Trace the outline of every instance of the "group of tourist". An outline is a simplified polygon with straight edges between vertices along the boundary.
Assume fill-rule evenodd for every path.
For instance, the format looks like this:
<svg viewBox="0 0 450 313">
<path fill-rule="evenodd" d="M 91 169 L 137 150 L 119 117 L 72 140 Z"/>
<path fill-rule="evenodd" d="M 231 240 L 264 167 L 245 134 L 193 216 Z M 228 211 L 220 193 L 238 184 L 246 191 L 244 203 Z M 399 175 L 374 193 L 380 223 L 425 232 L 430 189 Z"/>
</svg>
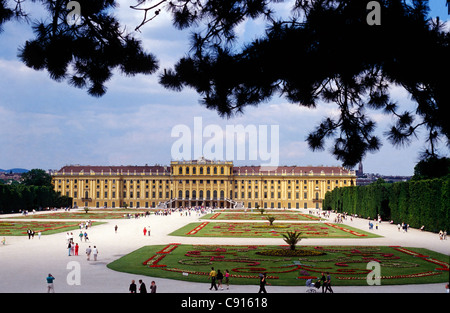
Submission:
<svg viewBox="0 0 450 313">
<path fill-rule="evenodd" d="M 402 223 L 397 225 L 398 231 L 399 233 L 402 229 L 403 233 L 406 233 L 408 231 L 409 225 L 409 224 L 402 222 Z"/>
<path fill-rule="evenodd" d="M 129 292 L 132 293 L 137 293 L 138 290 L 140 294 L 141 293 L 148 293 L 147 288 L 144 282 L 140 279 L 139 282 L 139 289 L 133 279 L 129 287 Z M 150 289 L 150 293 L 156 293 L 157 286 L 156 285 L 155 281 L 152 281 L 150 286 L 149 289 Z"/>
<path fill-rule="evenodd" d="M 79 229 L 81 230 L 82 229 L 86 229 L 86 230 L 90 227 L 92 227 L 92 221 L 90 220 L 88 220 L 83 223 L 82 221 L 79 225 Z"/>
<path fill-rule="evenodd" d="M 90 257 L 92 253 L 94 257 L 94 261 L 97 261 L 98 250 L 96 246 L 95 245 L 92 249 L 91 246 L 88 246 L 88 248 L 86 248 L 86 252 L 87 260 L 90 261 Z"/>
<path fill-rule="evenodd" d="M 31 229 L 27 229 L 28 240 L 29 239 L 34 239 L 35 233 L 35 231 Z M 41 232 L 39 231 L 38 231 L 38 236 L 39 240 L 41 236 Z"/>
<path fill-rule="evenodd" d="M 211 281 L 210 291 L 214 288 L 217 292 L 218 289 L 223 290 L 223 280 L 225 277 L 225 283 L 227 287 L 227 291 L 229 288 L 229 280 L 230 274 L 228 270 L 225 270 L 225 274 L 221 272 L 220 268 L 216 273 L 214 267 L 211 267 L 211 270 L 209 274 L 209 278 Z"/>
<path fill-rule="evenodd" d="M 333 293 L 333 291 L 331 287 L 331 277 L 329 272 L 326 272 L 327 276 L 326 277 L 322 271 L 321 275 L 322 274 L 321 278 L 314 283 L 312 282 L 312 278 L 307 279 L 306 284 L 306 286 L 314 290 L 311 291 L 315 293 L 315 288 L 320 289 L 318 288 L 322 287 L 322 293 L 326 293 L 328 292 Z M 310 290 L 307 290 L 307 292 L 311 292 Z"/>
</svg>

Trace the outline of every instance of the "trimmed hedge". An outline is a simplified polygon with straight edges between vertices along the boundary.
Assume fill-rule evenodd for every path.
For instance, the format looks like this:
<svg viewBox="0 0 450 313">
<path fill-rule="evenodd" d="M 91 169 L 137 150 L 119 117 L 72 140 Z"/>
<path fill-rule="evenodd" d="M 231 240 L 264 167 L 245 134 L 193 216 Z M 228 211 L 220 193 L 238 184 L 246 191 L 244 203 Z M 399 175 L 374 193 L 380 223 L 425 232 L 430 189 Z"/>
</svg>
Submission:
<svg viewBox="0 0 450 313">
<path fill-rule="evenodd" d="M 66 196 L 62 196 L 49 186 L 29 186 L 21 184 L 15 185 L 8 185 L 0 184 L 0 213 L 8 213 L 17 212 L 20 210 L 28 210 L 37 209 L 45 207 L 66 207 L 72 205 L 72 198 Z"/>
<path fill-rule="evenodd" d="M 332 191 L 326 193 L 323 204 L 324 209 L 334 210 L 338 212 L 345 212 L 349 214 L 358 214 L 358 216 L 365 218 L 376 218 L 378 214 L 385 220 L 393 220 L 395 224 L 404 222 L 415 228 L 419 228 L 423 225 L 426 230 L 437 232 L 450 229 L 450 178 L 437 179 L 402 182 L 392 184 L 382 183 L 376 183 L 365 186 L 357 186 L 337 188 Z"/>
</svg>

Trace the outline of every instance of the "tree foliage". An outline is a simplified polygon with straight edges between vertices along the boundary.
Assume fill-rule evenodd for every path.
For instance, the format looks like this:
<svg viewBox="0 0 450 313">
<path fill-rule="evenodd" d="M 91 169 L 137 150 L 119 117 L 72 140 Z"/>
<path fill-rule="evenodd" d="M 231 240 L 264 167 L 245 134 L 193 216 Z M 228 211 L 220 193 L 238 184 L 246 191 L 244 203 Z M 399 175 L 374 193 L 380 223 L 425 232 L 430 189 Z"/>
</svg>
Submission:
<svg viewBox="0 0 450 313">
<path fill-rule="evenodd" d="M 393 117 L 395 121 L 385 135 L 396 146 L 406 145 L 415 137 L 419 128 L 424 128 L 427 135 L 426 155 L 437 156 L 437 143 L 442 139 L 449 147 L 448 106 L 450 95 L 447 91 L 448 81 L 440 74 L 449 72 L 450 36 L 441 23 L 428 17 L 428 0 L 378 0 L 381 7 L 381 25 L 370 26 L 367 22 L 367 1 L 353 0 L 293 0 L 291 17 L 280 18 L 273 9 L 279 0 L 166 0 L 153 1 L 139 0 L 130 8 L 142 12 L 143 17 L 136 30 L 142 30 L 164 10 L 171 14 L 173 25 L 178 29 L 192 29 L 191 48 L 173 67 L 164 69 L 160 74 L 160 84 L 177 92 L 186 87 L 196 89 L 203 105 L 227 117 L 243 112 L 247 106 L 256 106 L 276 96 L 281 96 L 296 105 L 315 109 L 321 102 L 335 103 L 338 114 L 326 116 L 306 138 L 311 150 L 324 150 L 329 139 L 332 154 L 345 166 L 354 167 L 367 153 L 379 150 L 382 141 L 375 134 L 376 124 L 369 112 L 376 109 Z M 19 56 L 26 65 L 37 70 L 47 69 L 51 78 L 59 81 L 66 80 L 75 87 L 86 88 L 92 96 L 102 96 L 106 91 L 105 82 L 111 78 L 113 69 L 117 68 L 126 75 L 155 73 L 159 61 L 150 53 L 145 52 L 140 41 L 130 34 L 126 34 L 113 14 L 116 4 L 115 0 L 79 0 L 82 9 L 80 23 L 67 25 L 67 0 L 33 0 L 43 4 L 48 13 L 48 20 L 32 24 L 36 37 L 21 48 Z M 243 44 L 238 40 L 237 29 L 245 21 L 264 18 L 267 24 L 264 35 Z M 392 85 L 402 86 L 416 103 L 415 109 L 405 112 L 391 98 L 390 89 Z M 6 0 L 0 0 L 0 26 L 13 17 L 26 18 L 20 4 L 26 0 L 16 0 L 16 8 L 8 7 Z"/>
<path fill-rule="evenodd" d="M 38 209 L 48 207 L 67 207 L 72 205 L 72 198 L 60 195 L 60 194 L 54 191 L 53 187 L 49 186 L 37 186 L 20 184 L 16 185 L 8 185 L 0 184 L 0 213 L 10 213 L 28 210 Z"/>
<path fill-rule="evenodd" d="M 81 16 L 76 23 L 68 23 L 69 13 L 73 14 L 72 9 L 67 7 L 69 1 L 61 0 L 34 0 L 42 3 L 48 14 L 48 18 L 42 21 L 33 23 L 35 38 L 26 42 L 19 50 L 19 57 L 27 66 L 36 70 L 47 70 L 51 78 L 57 81 L 67 80 L 72 86 L 79 88 L 86 88 L 89 94 L 93 96 L 102 96 L 106 91 L 105 83 L 112 77 L 113 70 L 117 69 L 125 75 L 133 76 L 139 73 L 148 74 L 154 73 L 159 66 L 155 56 L 150 53 L 145 52 L 140 41 L 123 30 L 119 22 L 112 13 L 117 3 L 113 0 L 77 0 L 81 8 L 80 12 Z M 16 6 L 14 10 L 5 7 L 6 2 L 2 0 L 0 4 L 0 22 L 10 19 L 12 15 L 21 16 L 27 15 L 20 6 Z M 24 0 L 18 0 L 19 5 Z"/>
<path fill-rule="evenodd" d="M 23 184 L 26 185 L 31 186 L 29 185 L 38 186 L 43 186 L 52 187 L 52 180 L 51 176 L 41 169 L 33 169 L 27 172 L 26 172 L 21 175 L 22 181 Z"/>
<path fill-rule="evenodd" d="M 203 33 L 194 33 L 192 41 L 192 52 L 177 62 L 173 69 L 165 70 L 160 80 L 163 85 L 174 90 L 180 90 L 184 87 L 194 88 L 202 97 L 202 103 L 222 115 L 229 116 L 242 111 L 246 106 L 257 105 L 276 95 L 281 95 L 294 104 L 314 108 L 322 101 L 335 103 L 340 115 L 326 117 L 306 139 L 312 150 L 323 150 L 327 139 L 335 139 L 330 151 L 346 166 L 354 166 L 369 152 L 377 151 L 381 145 L 380 139 L 374 135 L 375 123 L 368 115 L 368 109 L 380 110 L 396 118 L 396 122 L 386 133 L 387 138 L 396 146 L 408 144 L 415 135 L 419 125 L 426 128 L 429 154 L 435 155 L 437 142 L 442 136 L 449 145 L 449 123 L 447 123 L 449 95 L 446 91 L 447 81 L 440 76 L 441 71 L 450 69 L 450 65 L 445 60 L 450 51 L 450 34 L 442 30 L 442 25 L 429 19 L 427 1 L 378 1 L 382 7 L 382 22 L 380 26 L 369 26 L 366 20 L 367 12 L 365 1 L 343 0 L 326 0 L 296 1 L 293 7 L 293 17 L 289 20 L 278 20 L 274 18 L 269 1 L 219 1 L 179 1 L 172 2 L 171 10 L 184 13 L 178 16 L 174 13 L 175 23 L 185 28 L 201 21 L 207 26 Z M 236 46 L 234 28 L 245 20 L 265 16 L 269 25 L 264 36 L 241 47 Z M 397 104 L 390 98 L 389 87 L 393 83 L 406 89 L 417 104 L 415 112 L 400 112 Z"/>
<path fill-rule="evenodd" d="M 450 175 L 450 158 L 443 157 L 441 158 L 435 156 L 431 156 L 425 159 L 418 162 L 414 168 L 414 174 L 413 179 L 416 180 L 437 178 L 444 177 Z"/>
<path fill-rule="evenodd" d="M 441 179 L 432 179 L 416 181 L 401 182 L 390 184 L 382 184 L 376 183 L 365 186 L 358 186 L 338 188 L 326 193 L 323 204 L 324 209 L 330 209 L 351 214 L 357 214 L 361 217 L 373 219 L 380 215 L 383 220 L 391 220 L 395 223 L 406 223 L 413 227 L 418 228 L 424 225 L 426 230 L 434 231 L 447 230 L 450 228 L 450 178 L 443 178 Z"/>
</svg>

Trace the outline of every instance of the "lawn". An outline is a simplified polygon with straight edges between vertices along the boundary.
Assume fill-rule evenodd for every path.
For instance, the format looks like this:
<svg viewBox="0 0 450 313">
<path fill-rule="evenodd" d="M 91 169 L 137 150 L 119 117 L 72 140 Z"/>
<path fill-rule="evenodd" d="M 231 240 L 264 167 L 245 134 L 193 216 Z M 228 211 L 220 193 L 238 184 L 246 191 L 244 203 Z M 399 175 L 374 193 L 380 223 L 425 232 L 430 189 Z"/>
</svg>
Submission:
<svg viewBox="0 0 450 313">
<path fill-rule="evenodd" d="M 79 223 L 77 222 L 42 221 L 4 221 L 0 221 L 0 236 L 18 236 L 27 235 L 27 229 L 35 230 L 36 236 L 39 231 L 44 235 L 47 235 L 73 230 L 79 229 Z M 102 223 L 93 222 L 92 221 L 93 225 L 98 225 Z"/>
<path fill-rule="evenodd" d="M 254 285 L 258 284 L 258 273 L 266 272 L 268 276 L 268 282 L 273 285 L 304 286 L 307 278 L 312 278 L 314 282 L 324 272 L 330 272 L 334 286 L 345 285 L 367 285 L 366 279 L 371 270 L 366 268 L 369 261 L 378 261 L 380 265 L 381 285 L 391 285 L 434 283 L 443 283 L 448 281 L 449 269 L 448 256 L 424 249 L 382 246 L 373 247 L 363 246 L 298 246 L 296 250 L 302 253 L 294 257 L 283 255 L 287 251 L 287 247 L 281 246 L 256 246 L 188 245 L 173 243 L 167 245 L 145 246 L 107 265 L 111 269 L 118 271 L 154 277 L 168 278 L 193 282 L 208 282 L 208 274 L 212 267 L 223 272 L 228 269 L 231 275 L 230 284 L 245 284 Z"/>
<path fill-rule="evenodd" d="M 82 212 L 52 212 L 40 214 L 30 214 L 17 217 L 9 217 L 15 219 L 78 219 L 82 220 L 101 219 L 118 219 L 125 218 L 126 212 L 115 212 L 97 211 L 99 212 L 93 211 L 89 211 L 88 213 Z M 134 214 L 137 212 L 129 212 L 129 214 Z"/>
<path fill-rule="evenodd" d="M 191 223 L 171 233 L 172 236 L 188 236 L 211 237 L 253 237 L 276 238 L 282 238 L 282 234 L 291 231 L 296 231 L 301 232 L 301 238 L 375 238 L 380 236 L 351 227 L 346 225 L 329 223 L 291 223 L 275 222 L 271 227 L 268 223 L 254 222 L 204 222 L 200 223 Z"/>
<path fill-rule="evenodd" d="M 220 213 L 208 214 L 202 217 L 202 219 L 227 220 L 267 220 L 267 217 L 272 216 L 276 218 L 276 220 L 283 220 L 310 221 L 312 220 L 317 221 L 321 220 L 319 217 L 307 214 L 297 213 L 283 213 L 263 214 L 259 213 L 239 212 L 231 213 L 225 212 L 227 213 L 218 212 Z"/>
</svg>

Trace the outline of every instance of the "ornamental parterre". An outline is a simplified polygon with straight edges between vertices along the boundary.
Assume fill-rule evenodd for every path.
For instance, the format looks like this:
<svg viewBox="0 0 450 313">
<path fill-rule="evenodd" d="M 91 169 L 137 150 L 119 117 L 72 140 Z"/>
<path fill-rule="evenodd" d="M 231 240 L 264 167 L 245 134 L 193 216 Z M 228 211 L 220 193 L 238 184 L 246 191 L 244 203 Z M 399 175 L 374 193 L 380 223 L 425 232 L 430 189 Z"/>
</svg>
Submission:
<svg viewBox="0 0 450 313">
<path fill-rule="evenodd" d="M 171 235 L 219 237 L 278 237 L 282 238 L 282 233 L 289 231 L 296 231 L 300 232 L 302 238 L 364 238 L 369 235 L 363 231 L 359 231 L 346 227 L 330 223 L 296 223 L 276 222 L 271 225 L 269 223 L 253 222 L 204 222 L 200 223 L 190 223 L 181 234 L 176 231 Z M 378 236 L 372 233 L 371 236 Z"/>
<path fill-rule="evenodd" d="M 152 269 L 180 273 L 185 275 L 208 276 L 211 266 L 220 269 L 224 269 L 223 264 L 227 264 L 232 278 L 255 279 L 259 277 L 259 273 L 266 272 L 271 280 L 281 280 L 286 278 L 297 281 L 319 276 L 323 272 L 328 272 L 339 281 L 365 281 L 370 270 L 366 269 L 366 263 L 373 261 L 379 262 L 386 272 L 389 267 L 389 273 L 377 277 L 383 280 L 419 278 L 433 276 L 440 276 L 444 273 L 449 271 L 449 264 L 420 253 L 409 248 L 394 246 L 390 247 L 334 246 L 300 247 L 311 252 L 312 256 L 302 257 L 265 256 L 258 253 L 263 251 L 288 249 L 288 246 L 231 246 L 195 245 L 182 254 L 181 258 L 179 253 L 176 262 L 179 266 L 174 266 L 172 261 L 168 267 L 167 262 L 180 247 L 192 247 L 176 243 L 170 243 L 143 262 L 144 266 Z M 426 266 L 427 262 L 437 266 L 433 270 Z M 150 276 L 156 274 L 151 271 Z M 410 272 L 405 274 L 405 270 Z"/>
</svg>

